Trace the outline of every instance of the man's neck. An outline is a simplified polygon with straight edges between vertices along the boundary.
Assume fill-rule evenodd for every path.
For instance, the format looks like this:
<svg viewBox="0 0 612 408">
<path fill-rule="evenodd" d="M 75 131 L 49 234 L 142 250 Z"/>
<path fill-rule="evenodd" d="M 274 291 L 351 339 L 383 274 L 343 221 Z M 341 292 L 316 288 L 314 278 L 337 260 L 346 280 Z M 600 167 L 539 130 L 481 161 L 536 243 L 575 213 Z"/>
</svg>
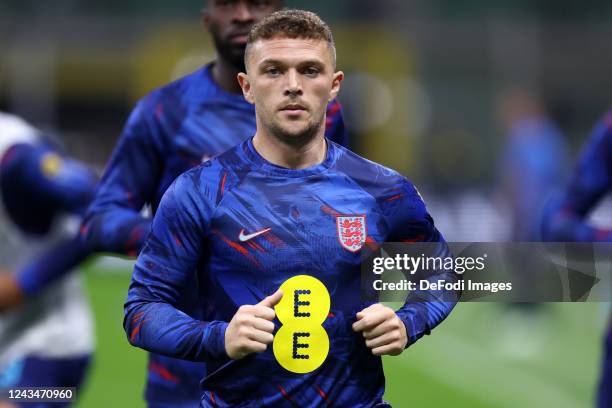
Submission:
<svg viewBox="0 0 612 408">
<path fill-rule="evenodd" d="M 299 170 L 314 166 L 321 163 L 325 160 L 327 152 L 327 143 L 322 132 L 304 144 L 302 145 L 296 145 L 288 144 L 271 135 L 258 129 L 253 140 L 253 145 L 255 149 L 264 159 L 273 164 L 286 168 Z"/>
<path fill-rule="evenodd" d="M 235 66 L 226 61 L 222 58 L 218 56 L 212 67 L 212 76 L 215 82 L 224 90 L 230 93 L 238 94 L 242 94 L 241 88 L 237 80 L 237 75 L 239 71 Z"/>
</svg>

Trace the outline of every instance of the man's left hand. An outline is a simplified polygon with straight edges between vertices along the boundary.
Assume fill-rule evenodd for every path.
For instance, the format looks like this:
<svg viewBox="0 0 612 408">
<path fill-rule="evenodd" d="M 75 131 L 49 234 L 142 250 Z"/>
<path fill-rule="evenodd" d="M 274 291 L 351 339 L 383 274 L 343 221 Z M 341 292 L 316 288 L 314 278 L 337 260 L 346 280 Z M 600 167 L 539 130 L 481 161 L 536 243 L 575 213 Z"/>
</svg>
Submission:
<svg viewBox="0 0 612 408">
<path fill-rule="evenodd" d="M 366 340 L 366 346 L 371 349 L 373 354 L 378 356 L 385 355 L 399 355 L 406 347 L 408 339 L 406 328 L 403 322 L 397 315 L 394 310 L 386 306 L 377 303 L 366 308 L 356 314 L 357 320 L 352 326 L 354 332 L 361 332 Z"/>
</svg>

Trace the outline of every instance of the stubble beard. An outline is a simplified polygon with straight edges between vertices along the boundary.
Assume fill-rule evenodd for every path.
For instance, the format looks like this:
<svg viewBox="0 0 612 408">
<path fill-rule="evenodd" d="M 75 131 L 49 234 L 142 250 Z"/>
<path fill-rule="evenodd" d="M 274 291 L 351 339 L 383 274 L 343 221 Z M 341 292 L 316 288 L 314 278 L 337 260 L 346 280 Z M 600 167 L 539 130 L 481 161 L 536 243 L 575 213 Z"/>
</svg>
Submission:
<svg viewBox="0 0 612 408">
<path fill-rule="evenodd" d="M 217 34 L 213 34 L 212 37 L 215 48 L 219 56 L 223 58 L 227 62 L 238 72 L 246 72 L 245 64 L 244 59 L 244 53 L 246 49 L 246 45 L 244 46 L 238 46 L 227 42 L 219 36 Z"/>
<path fill-rule="evenodd" d="M 320 132 L 321 128 L 325 126 L 325 114 L 323 111 L 323 114 L 308 123 L 306 127 L 298 133 L 289 132 L 277 121 L 272 121 L 272 122 L 268 130 L 270 135 L 284 144 L 296 147 L 300 147 L 305 146 L 315 139 Z"/>
</svg>

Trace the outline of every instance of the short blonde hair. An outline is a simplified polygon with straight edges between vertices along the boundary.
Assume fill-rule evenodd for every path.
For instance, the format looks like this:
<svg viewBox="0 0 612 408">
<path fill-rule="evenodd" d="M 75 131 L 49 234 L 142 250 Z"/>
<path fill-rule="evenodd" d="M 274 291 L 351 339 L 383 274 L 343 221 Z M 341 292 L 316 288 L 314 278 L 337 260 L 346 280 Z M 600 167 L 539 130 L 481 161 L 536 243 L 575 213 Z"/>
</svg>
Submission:
<svg viewBox="0 0 612 408">
<path fill-rule="evenodd" d="M 251 47 L 256 41 L 276 38 L 307 39 L 321 40 L 326 41 L 330 49 L 332 56 L 332 62 L 335 69 L 336 63 L 336 53 L 334 39 L 330 27 L 315 13 L 308 11 L 292 9 L 287 9 L 272 13 L 254 26 L 249 33 L 245 53 L 245 67 L 247 65 Z"/>
</svg>

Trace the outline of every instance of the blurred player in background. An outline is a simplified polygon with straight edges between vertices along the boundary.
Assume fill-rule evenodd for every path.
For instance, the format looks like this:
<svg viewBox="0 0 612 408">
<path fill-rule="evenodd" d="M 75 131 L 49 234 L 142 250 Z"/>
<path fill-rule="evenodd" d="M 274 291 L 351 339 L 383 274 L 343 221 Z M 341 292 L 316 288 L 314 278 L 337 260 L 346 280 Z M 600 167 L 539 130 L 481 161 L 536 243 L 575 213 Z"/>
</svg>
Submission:
<svg viewBox="0 0 612 408">
<path fill-rule="evenodd" d="M 541 100 L 533 91 L 524 87 L 514 86 L 504 90 L 498 97 L 497 110 L 498 120 L 506 132 L 499 169 L 499 188 L 498 192 L 501 206 L 505 206 L 510 215 L 511 234 L 507 239 L 514 242 L 538 242 L 542 240 L 540 224 L 545 204 L 550 197 L 561 188 L 566 170 L 567 152 L 565 139 L 557 127 L 548 116 Z M 520 357 L 535 355 L 544 347 L 544 339 L 535 328 L 541 325 L 543 307 L 541 303 L 532 302 L 508 303 L 510 310 L 505 312 L 498 321 L 503 325 L 497 332 L 500 336 L 500 346 L 508 353 Z M 516 271 L 521 271 L 515 275 L 517 285 L 533 290 L 529 297 L 538 298 L 537 289 L 531 283 L 533 277 L 530 271 L 537 267 L 532 260 L 513 257 L 508 260 Z M 530 334 L 530 342 L 522 342 L 526 334 Z M 521 344 L 520 348 L 515 346 Z"/>
<path fill-rule="evenodd" d="M 244 70 L 244 52 L 248 33 L 254 23 L 283 6 L 281 0 L 209 0 L 203 14 L 203 22 L 213 39 L 217 55 L 216 60 L 197 71 L 150 93 L 139 102 L 132 113 L 116 147 L 83 227 L 83 235 L 94 250 L 136 255 L 141 249 L 150 229 L 151 219 L 140 214 L 143 206 L 150 205 L 154 213 L 166 189 L 178 175 L 252 136 L 256 129 L 254 108 L 244 98 L 236 78 L 238 73 Z M 200 398 L 199 381 L 205 372 L 202 364 L 151 354 L 149 362 L 147 386 L 145 397 L 150 407 L 196 407 Z M 346 145 L 346 134 L 338 102 L 332 100 L 327 107 L 326 135 L 336 142 Z M 193 313 L 193 300 L 197 296 L 195 282 L 186 286 L 182 304 L 177 306 L 185 313 Z M 220 180 L 222 189 L 226 180 Z"/>
<path fill-rule="evenodd" d="M 500 179 L 500 193 L 503 203 L 509 206 L 511 217 L 512 233 L 511 240 L 517 242 L 536 242 L 541 240 L 540 223 L 543 209 L 546 202 L 554 192 L 558 192 L 564 180 L 567 151 L 565 139 L 553 122 L 546 116 L 543 106 L 537 97 L 528 90 L 520 88 L 510 88 L 500 95 L 498 103 L 498 117 L 506 132 L 506 138 L 500 163 L 499 175 Z"/>
<path fill-rule="evenodd" d="M 612 189 L 612 111 L 609 111 L 595 127 L 588 143 L 582 153 L 570 183 L 560 198 L 551 200 L 546 210 L 543 223 L 543 235 L 545 240 L 563 242 L 612 242 L 612 229 L 597 227 L 589 224 L 588 217 L 593 210 Z M 598 398 L 599 407 L 604 408 L 612 407 L 612 323 L 605 341 L 604 360 Z"/>
<path fill-rule="evenodd" d="M 397 312 L 380 304 L 361 299 L 361 251 L 388 241 L 436 241 L 443 257 L 450 254 L 414 186 L 398 173 L 362 158 L 324 137 L 327 102 L 336 98 L 344 73 L 335 71 L 335 50 L 330 28 L 313 13 L 287 9 L 271 15 L 251 30 L 246 54 L 247 73 L 239 76 L 245 98 L 255 105 L 257 120 L 255 136 L 179 177 L 164 195 L 153 222 L 152 231 L 138 259 L 126 303 L 125 329 L 131 343 L 145 349 L 207 364 L 201 407 L 230 406 L 291 406 L 386 407 L 381 355 L 396 355 L 433 329 L 449 314 L 455 302 L 439 300 L 437 292 L 414 291 L 419 300 L 406 302 Z M 330 349 L 320 368 L 291 372 L 279 365 L 268 346 L 275 338 L 275 305 L 284 300 L 294 316 L 313 317 L 320 297 L 310 296 L 310 289 L 283 293 L 277 288 L 292 277 L 307 274 L 319 280 L 331 291 L 331 312 L 326 307 L 317 323 L 330 333 Z M 284 363 L 304 366 L 321 349 L 308 341 L 309 333 L 293 333 L 293 359 Z M 197 297 L 189 300 L 199 313 L 189 316 L 182 312 L 186 287 L 198 287 Z M 436 278 L 456 281 L 457 277 L 452 271 L 440 271 Z M 296 334 L 306 337 L 297 349 Z M 306 299 L 298 302 L 299 291 Z"/>
<path fill-rule="evenodd" d="M 89 307 L 81 286 L 81 277 L 71 272 L 90 254 L 78 235 L 81 219 L 94 194 L 97 179 L 84 165 L 65 156 L 38 131 L 16 116 L 0 113 L 0 240 L 3 244 L 0 248 L 0 387 L 78 387 L 84 378 L 93 348 L 93 330 Z M 22 405 L 32 408 L 49 406 L 46 404 L 29 402 Z M 5 401 L 0 403 L 3 408 L 16 406 Z"/>
</svg>

